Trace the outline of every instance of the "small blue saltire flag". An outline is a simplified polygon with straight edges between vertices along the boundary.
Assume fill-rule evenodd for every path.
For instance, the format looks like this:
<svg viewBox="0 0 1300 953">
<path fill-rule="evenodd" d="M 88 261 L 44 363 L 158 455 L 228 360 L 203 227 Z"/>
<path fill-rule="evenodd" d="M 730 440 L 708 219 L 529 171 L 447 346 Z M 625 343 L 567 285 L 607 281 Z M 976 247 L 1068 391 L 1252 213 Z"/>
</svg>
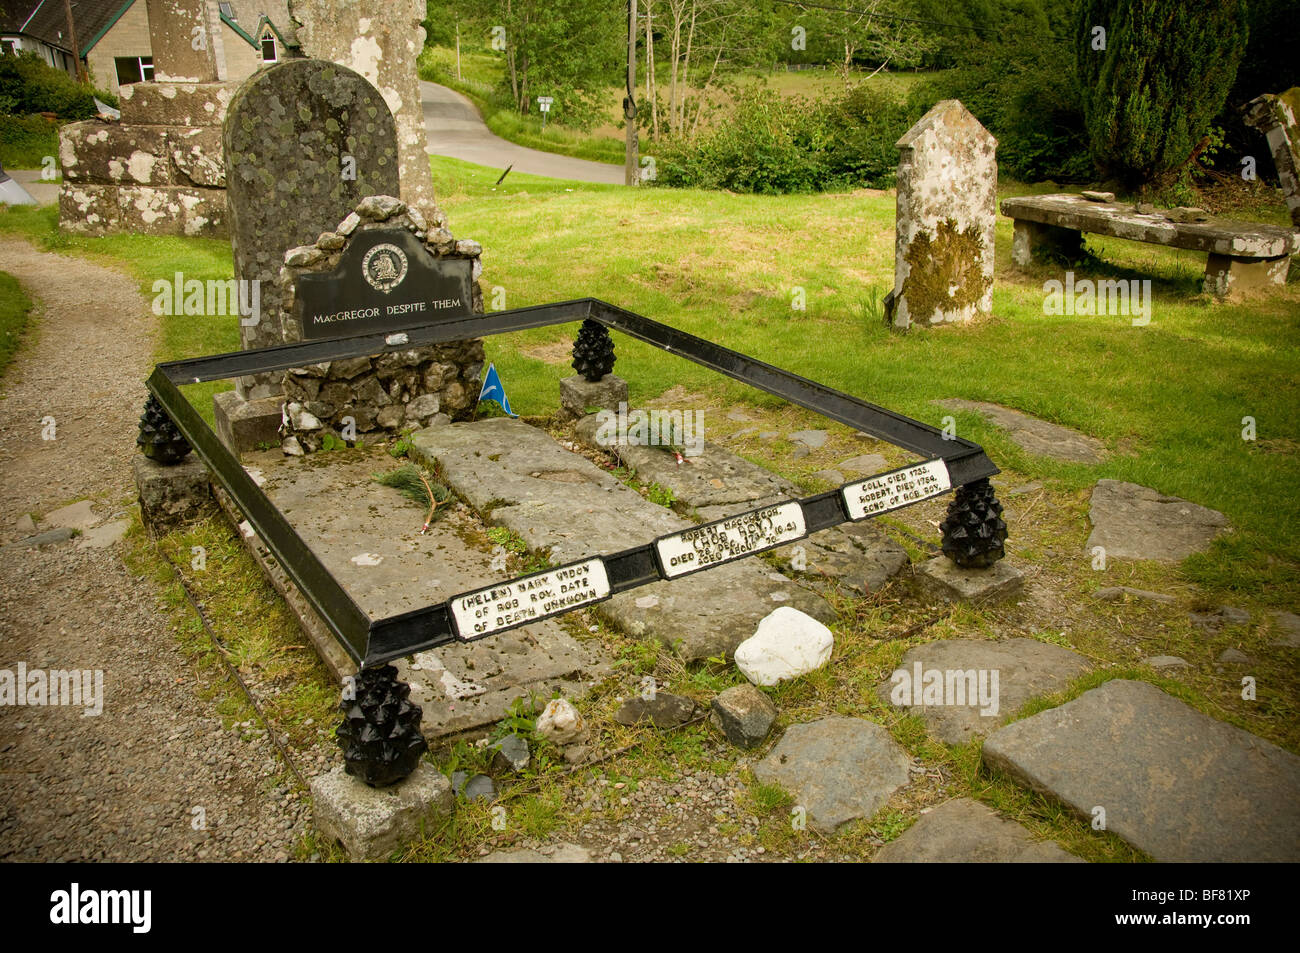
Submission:
<svg viewBox="0 0 1300 953">
<path fill-rule="evenodd" d="M 518 417 L 512 411 L 499 376 L 494 364 L 490 364 L 488 371 L 484 378 L 479 398 L 480 401 L 487 399 L 494 400 L 500 404 L 505 413 L 511 417 Z"/>
</svg>

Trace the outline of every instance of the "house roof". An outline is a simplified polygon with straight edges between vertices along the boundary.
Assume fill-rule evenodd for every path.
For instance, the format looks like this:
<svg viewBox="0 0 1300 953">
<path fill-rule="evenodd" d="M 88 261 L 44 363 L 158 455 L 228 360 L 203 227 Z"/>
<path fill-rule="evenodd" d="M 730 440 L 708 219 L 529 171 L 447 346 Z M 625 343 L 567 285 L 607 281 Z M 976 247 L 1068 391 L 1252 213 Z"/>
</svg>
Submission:
<svg viewBox="0 0 1300 953">
<path fill-rule="evenodd" d="M 0 0 L 0 32 L 30 36 L 48 45 L 72 52 L 65 5 L 61 0 Z M 131 6 L 133 0 L 73 0 L 71 6 L 81 54 L 88 52 L 117 18 Z"/>
<path fill-rule="evenodd" d="M 269 25 L 284 46 L 297 48 L 299 44 L 289 12 L 287 0 L 230 0 L 225 5 L 230 7 L 234 15 L 233 19 L 221 12 L 221 21 L 252 46 L 257 46 L 263 27 Z"/>
</svg>

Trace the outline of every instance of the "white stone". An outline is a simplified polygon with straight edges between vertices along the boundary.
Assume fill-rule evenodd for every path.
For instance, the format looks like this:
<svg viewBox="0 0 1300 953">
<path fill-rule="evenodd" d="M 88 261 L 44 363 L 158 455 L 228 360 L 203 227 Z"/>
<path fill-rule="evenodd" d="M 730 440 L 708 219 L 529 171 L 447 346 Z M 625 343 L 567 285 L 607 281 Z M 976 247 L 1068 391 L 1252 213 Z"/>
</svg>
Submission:
<svg viewBox="0 0 1300 953">
<path fill-rule="evenodd" d="M 536 722 L 536 730 L 539 735 L 557 745 L 566 745 L 583 739 L 589 734 L 585 720 L 581 714 L 567 699 L 553 699 L 543 711 Z"/>
<path fill-rule="evenodd" d="M 833 647 L 833 634 L 825 625 L 798 609 L 784 606 L 773 611 L 760 622 L 754 635 L 740 644 L 735 651 L 735 661 L 739 670 L 754 684 L 768 686 L 803 675 L 820 667 L 830 660 Z"/>
</svg>

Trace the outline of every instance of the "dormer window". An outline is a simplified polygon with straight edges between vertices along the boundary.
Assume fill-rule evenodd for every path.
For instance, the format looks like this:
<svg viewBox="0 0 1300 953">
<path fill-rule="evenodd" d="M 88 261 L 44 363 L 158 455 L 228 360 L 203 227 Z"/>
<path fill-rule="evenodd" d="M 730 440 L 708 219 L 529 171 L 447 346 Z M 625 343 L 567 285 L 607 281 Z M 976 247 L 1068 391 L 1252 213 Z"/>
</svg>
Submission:
<svg viewBox="0 0 1300 953">
<path fill-rule="evenodd" d="M 262 59 L 264 63 L 275 63 L 278 59 L 274 35 L 269 31 L 263 33 L 260 43 L 261 47 Z"/>
</svg>

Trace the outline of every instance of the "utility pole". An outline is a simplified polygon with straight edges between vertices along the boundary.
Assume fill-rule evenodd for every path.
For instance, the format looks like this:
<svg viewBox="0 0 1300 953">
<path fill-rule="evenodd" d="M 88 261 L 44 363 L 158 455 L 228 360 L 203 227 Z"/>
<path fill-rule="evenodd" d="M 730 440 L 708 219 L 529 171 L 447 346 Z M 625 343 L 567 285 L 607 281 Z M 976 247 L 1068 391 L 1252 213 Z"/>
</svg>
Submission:
<svg viewBox="0 0 1300 953">
<path fill-rule="evenodd" d="M 89 78 L 86 70 L 81 61 L 80 52 L 71 5 L 71 0 L 65 0 L 65 9 L 70 41 L 73 53 L 77 79 L 81 82 L 88 82 Z"/>
<path fill-rule="evenodd" d="M 627 93 L 624 100 L 624 111 L 626 127 L 625 182 L 628 186 L 637 185 L 639 176 L 637 114 L 635 98 L 635 81 L 637 26 L 637 0 L 628 0 L 628 45 L 627 68 Z"/>
</svg>

